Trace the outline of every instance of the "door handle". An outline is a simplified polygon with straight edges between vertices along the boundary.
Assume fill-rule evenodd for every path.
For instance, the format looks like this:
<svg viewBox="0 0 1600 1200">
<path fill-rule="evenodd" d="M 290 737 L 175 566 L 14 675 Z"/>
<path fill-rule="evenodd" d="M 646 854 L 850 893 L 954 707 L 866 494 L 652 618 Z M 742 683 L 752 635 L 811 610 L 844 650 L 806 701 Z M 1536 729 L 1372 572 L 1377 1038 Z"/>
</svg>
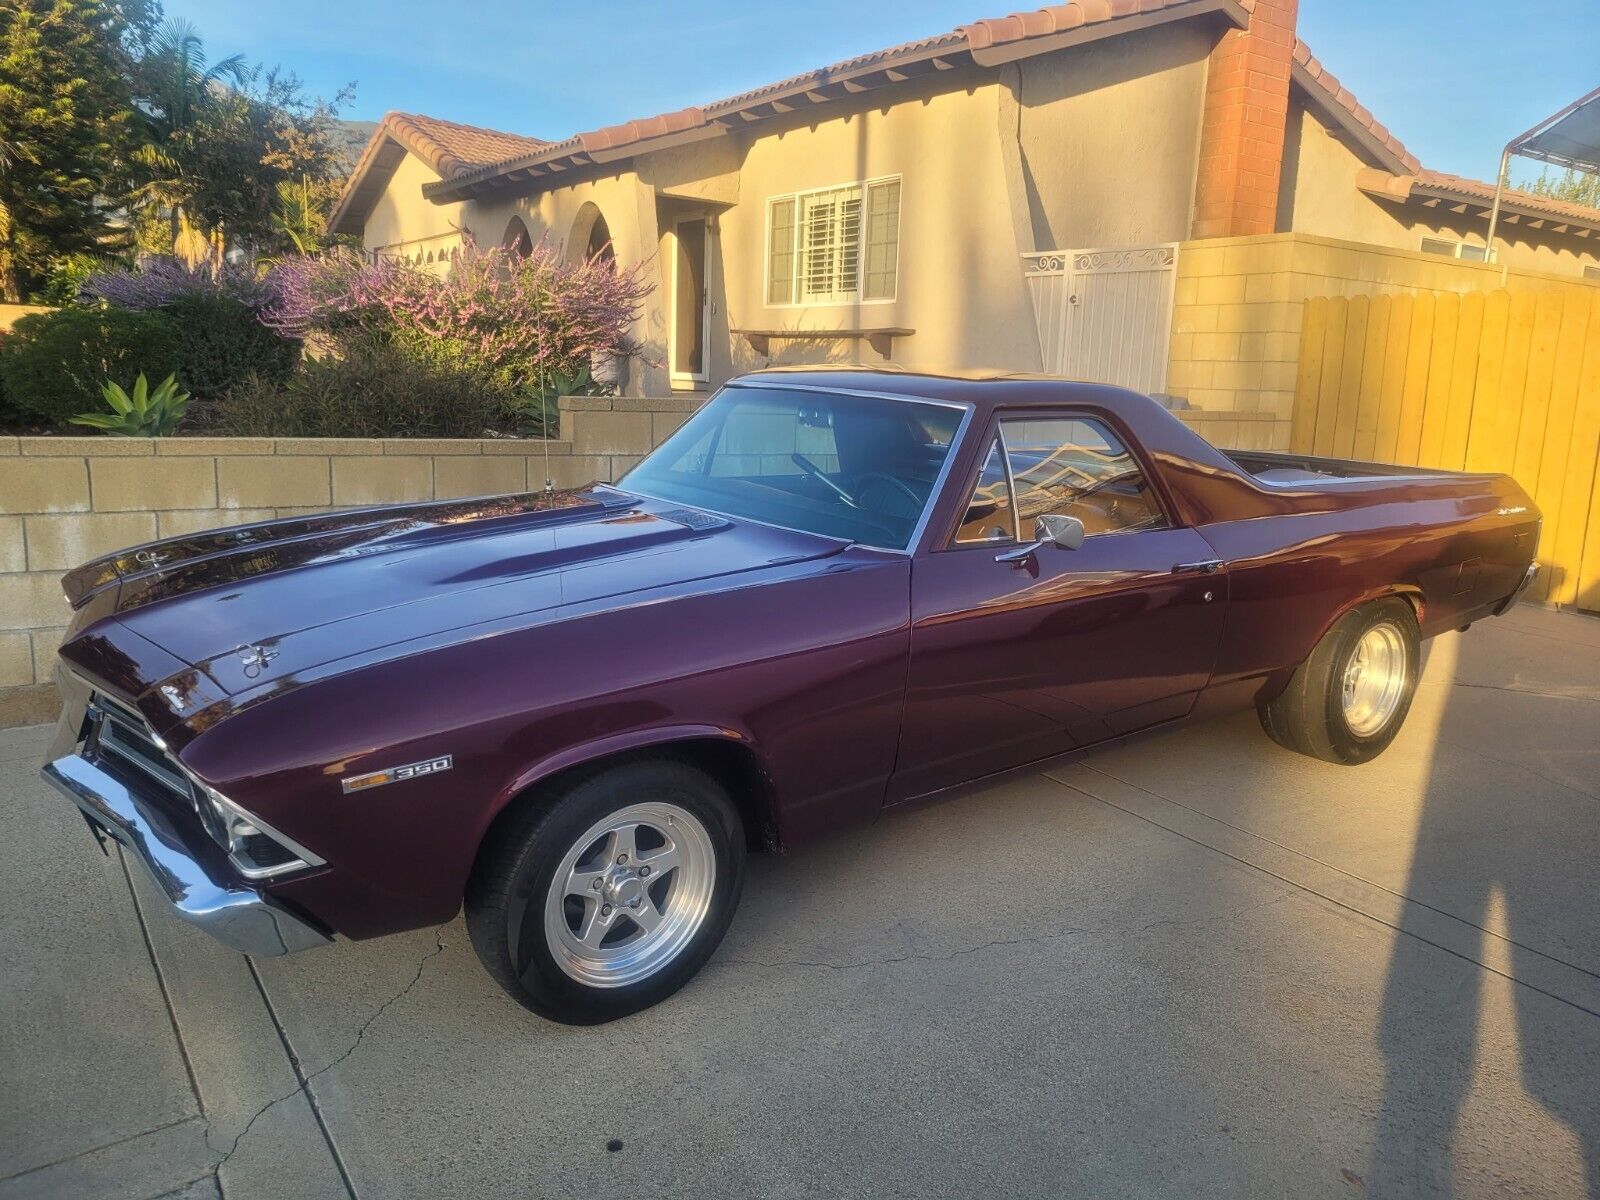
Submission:
<svg viewBox="0 0 1600 1200">
<path fill-rule="evenodd" d="M 1223 561 L 1219 559 L 1209 559 L 1175 564 L 1172 569 L 1172 574 L 1188 574 L 1192 573 L 1205 574 L 1213 574 L 1223 569 L 1224 565 Z"/>
<path fill-rule="evenodd" d="M 995 562 L 1017 566 L 1022 566 L 1034 558 L 1044 543 L 1036 541 L 999 554 L 995 556 Z"/>
</svg>

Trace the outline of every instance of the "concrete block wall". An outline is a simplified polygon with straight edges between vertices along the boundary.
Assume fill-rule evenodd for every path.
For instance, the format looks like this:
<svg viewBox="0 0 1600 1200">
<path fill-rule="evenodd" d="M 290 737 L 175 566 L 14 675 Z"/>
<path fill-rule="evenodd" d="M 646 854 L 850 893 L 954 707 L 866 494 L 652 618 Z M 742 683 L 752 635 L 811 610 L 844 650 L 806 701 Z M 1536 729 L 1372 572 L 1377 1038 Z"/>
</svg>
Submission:
<svg viewBox="0 0 1600 1200">
<path fill-rule="evenodd" d="M 586 413 L 570 413 L 564 418 L 588 449 L 578 454 L 571 440 L 451 440 L 37 437 L 0 437 L 0 727 L 51 720 L 57 708 L 52 679 L 55 651 L 71 612 L 58 585 L 61 574 L 89 559 L 139 543 L 229 525 L 381 503 L 539 490 L 545 484 L 547 451 L 550 476 L 558 488 L 615 478 L 651 446 L 609 430 L 585 430 Z M 632 424 L 654 429 L 651 411 L 634 412 Z"/>
<path fill-rule="evenodd" d="M 4 332 L 10 329 L 19 318 L 36 313 L 49 311 L 48 306 L 8 303 L 0 303 L 0 332 Z"/>
<path fill-rule="evenodd" d="M 1302 234 L 1285 234 L 1209 239 L 1182 244 L 1178 258 L 1167 390 L 1202 410 L 1269 414 L 1275 422 L 1274 447 L 1287 448 L 1292 415 L 1304 301 L 1313 297 L 1408 292 L 1487 292 L 1510 283 L 1525 289 L 1563 291 L 1596 287 L 1569 277 L 1509 269 L 1422 253 Z"/>
</svg>

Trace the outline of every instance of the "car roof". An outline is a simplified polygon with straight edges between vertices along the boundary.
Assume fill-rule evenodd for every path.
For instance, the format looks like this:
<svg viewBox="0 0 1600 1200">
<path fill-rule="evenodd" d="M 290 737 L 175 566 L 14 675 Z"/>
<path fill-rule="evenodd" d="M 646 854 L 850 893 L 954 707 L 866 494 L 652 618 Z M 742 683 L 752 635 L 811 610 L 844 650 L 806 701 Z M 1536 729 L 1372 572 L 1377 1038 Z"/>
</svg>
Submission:
<svg viewBox="0 0 1600 1200">
<path fill-rule="evenodd" d="M 862 392 L 894 397 L 951 401 L 970 404 L 982 412 L 997 407 L 1094 403 L 1115 408 L 1130 401 L 1146 405 L 1153 402 L 1143 394 L 1109 385 L 1070 380 L 1052 376 L 994 370 L 910 371 L 893 367 L 860 367 L 795 366 L 770 368 L 742 375 L 729 381 L 729 387 L 743 384 L 792 385 L 829 390 Z"/>
</svg>

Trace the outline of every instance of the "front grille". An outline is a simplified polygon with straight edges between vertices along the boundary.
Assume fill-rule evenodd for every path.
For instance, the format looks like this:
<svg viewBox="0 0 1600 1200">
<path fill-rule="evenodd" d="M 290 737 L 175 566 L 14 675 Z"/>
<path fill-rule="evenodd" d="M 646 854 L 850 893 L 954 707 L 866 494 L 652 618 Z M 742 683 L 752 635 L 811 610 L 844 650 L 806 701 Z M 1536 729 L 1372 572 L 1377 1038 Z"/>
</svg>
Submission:
<svg viewBox="0 0 1600 1200">
<path fill-rule="evenodd" d="M 130 770 L 154 783 L 195 815 L 213 839 L 226 846 L 226 834 L 216 813 L 137 711 L 98 691 L 92 696 L 89 707 L 90 732 L 86 748 L 93 759 Z"/>
<path fill-rule="evenodd" d="M 139 714 L 102 694 L 96 693 L 91 699 L 89 713 L 92 730 L 92 747 L 98 757 L 109 757 L 142 774 L 190 804 L 193 794 L 192 785 Z"/>
<path fill-rule="evenodd" d="M 278 833 L 225 797 L 192 778 L 135 709 L 103 693 L 93 691 L 87 710 L 81 753 L 98 764 L 149 782 L 195 816 L 209 837 L 226 853 L 235 867 L 248 879 L 264 879 L 323 863 L 322 859 Z"/>
</svg>

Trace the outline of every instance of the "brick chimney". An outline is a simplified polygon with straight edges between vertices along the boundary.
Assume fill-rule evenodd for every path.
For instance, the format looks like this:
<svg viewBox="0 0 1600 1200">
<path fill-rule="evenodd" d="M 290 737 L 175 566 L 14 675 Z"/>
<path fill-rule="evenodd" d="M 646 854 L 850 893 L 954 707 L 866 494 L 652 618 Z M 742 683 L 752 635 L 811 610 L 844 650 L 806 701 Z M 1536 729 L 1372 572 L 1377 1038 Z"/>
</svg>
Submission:
<svg viewBox="0 0 1600 1200">
<path fill-rule="evenodd" d="M 1227 31 L 1210 54 L 1197 175 L 1192 237 L 1203 238 L 1271 233 L 1274 229 L 1285 138 L 1290 73 L 1299 0 L 1255 0 L 1248 29 Z"/>
</svg>

